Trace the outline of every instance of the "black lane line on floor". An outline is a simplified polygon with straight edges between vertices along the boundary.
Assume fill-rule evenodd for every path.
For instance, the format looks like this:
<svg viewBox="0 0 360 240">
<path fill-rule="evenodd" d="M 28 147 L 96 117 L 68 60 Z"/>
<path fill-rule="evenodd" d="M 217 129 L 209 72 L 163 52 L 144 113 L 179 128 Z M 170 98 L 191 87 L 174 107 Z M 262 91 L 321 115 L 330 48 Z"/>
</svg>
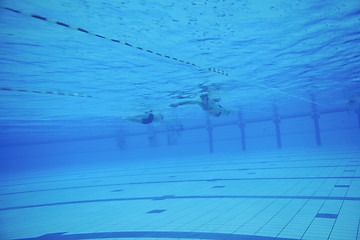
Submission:
<svg viewBox="0 0 360 240">
<path fill-rule="evenodd" d="M 360 201 L 360 197 L 338 197 L 316 196 L 267 196 L 245 195 L 225 195 L 193 196 L 184 196 L 164 195 L 166 196 L 154 197 L 144 197 L 122 198 L 98 199 L 85 200 L 73 201 L 40 204 L 19 206 L 0 208 L 0 212 L 1 211 L 32 208 L 43 207 L 56 206 L 78 204 L 90 203 L 109 202 L 125 201 L 148 200 L 170 200 L 193 199 L 299 199 L 322 200 L 337 200 L 346 201 L 344 200 L 353 201 Z"/>
<path fill-rule="evenodd" d="M 161 213 L 167 211 L 164 209 L 157 209 L 149 211 L 146 213 Z"/>
<path fill-rule="evenodd" d="M 333 187 L 340 188 L 348 188 L 351 186 L 349 185 L 336 185 Z"/>
<path fill-rule="evenodd" d="M 314 217 L 318 218 L 322 218 L 335 219 L 338 217 L 338 214 L 334 214 L 322 213 L 316 213 L 318 214 Z"/>
<path fill-rule="evenodd" d="M 122 192 L 124 190 L 122 189 L 117 189 L 115 190 L 110 191 L 112 192 Z"/>
<path fill-rule="evenodd" d="M 357 226 L 356 240 L 358 240 L 359 233 L 360 227 L 360 219 L 359 217 L 358 228 Z"/>
<path fill-rule="evenodd" d="M 257 162 L 239 162 L 235 163 L 231 162 L 232 163 L 211 164 L 203 165 L 205 164 L 187 165 L 183 166 L 187 168 L 201 167 L 205 166 L 207 167 L 212 166 L 210 167 L 223 166 L 239 165 L 250 164 L 256 164 L 261 163 L 268 164 L 272 166 L 274 166 L 275 165 L 271 163 L 277 163 L 275 162 L 282 163 L 303 162 L 325 161 L 332 160 L 344 160 L 344 158 L 322 158 L 318 159 L 295 160 L 283 161 L 285 160 L 263 162 L 265 161 Z M 171 166 L 165 166 L 163 167 L 142 168 L 128 169 L 124 170 L 124 169 L 111 170 L 101 171 L 101 173 L 119 172 L 124 171 L 129 172 L 129 170 L 132 171 L 140 171 L 147 170 L 145 171 L 164 169 L 170 168 L 172 169 L 175 167 Z M 20 180 L 26 180 L 30 178 L 17 178 L 15 179 L 11 179 L 11 181 Z M 34 178 L 47 178 L 50 176 L 46 176 L 36 177 L 32 176 L 32 180 Z M 86 172 L 88 173 L 83 173 L 86 174 L 92 174 L 95 172 Z M 67 176 L 70 174 L 61 174 L 61 176 Z M 351 161 L 349 162 L 354 162 L 359 163 L 359 161 Z M 78 175 L 74 173 L 73 173 L 70 175 Z M 25 183 L 28 184 L 34 184 L 32 183 Z M 34 183 L 38 183 L 40 182 L 36 182 Z M 22 185 L 24 184 L 20 184 L 18 185 Z M 306 154 L 305 157 L 306 159 Z"/>
<path fill-rule="evenodd" d="M 207 179 L 187 180 L 165 181 L 140 182 L 126 183 L 103 184 L 99 185 L 91 185 L 79 186 L 67 187 L 47 189 L 43 189 L 23 191 L 6 193 L 0 193 L 0 196 L 9 195 L 22 194 L 38 192 L 56 191 L 63 190 L 79 189 L 86 188 L 107 187 L 116 186 L 133 185 L 156 184 L 176 183 L 197 182 L 205 182 L 228 181 L 246 181 L 269 180 L 301 180 L 324 179 L 360 179 L 360 177 L 296 177 L 288 178 L 240 178 L 220 179 L 222 178 L 214 179 Z M 348 185 L 336 185 L 333 187 L 345 187 Z"/>
<path fill-rule="evenodd" d="M 337 217 L 342 211 L 342 209 L 344 205 L 344 201 L 343 200 L 338 210 L 336 215 L 337 215 L 330 231 L 329 236 L 328 234 L 328 239 L 332 238 L 332 234 L 335 226 L 336 226 L 338 222 L 336 221 L 338 220 Z M 347 196 L 349 192 L 349 187 L 344 190 L 346 190 L 344 196 L 344 197 L 348 197 Z M 350 185 L 351 185 L 353 181 L 353 178 L 352 180 L 351 178 L 349 186 Z M 355 172 L 351 175 L 354 176 Z"/>
<path fill-rule="evenodd" d="M 289 169 L 294 169 L 315 168 L 324 168 L 343 167 L 347 167 L 349 166 L 348 165 L 341 165 L 337 166 L 333 165 L 327 165 L 325 166 L 307 166 L 285 167 L 263 168 L 253 168 L 231 169 L 227 169 L 205 170 L 188 171 L 176 172 L 166 172 L 146 173 L 138 174 L 120 175 L 101 177 L 96 177 L 78 178 L 70 179 L 56 180 L 39 182 L 25 183 L 18 184 L 0 185 L 0 187 L 6 187 L 24 185 L 55 182 L 72 181 L 80 180 L 95 179 L 105 179 L 113 177 L 124 177 L 145 176 L 153 175 L 166 174 L 178 174 L 197 173 L 218 172 L 240 171 L 259 170 L 268 170 Z M 350 166 L 355 167 L 356 167 L 360 166 L 360 165 L 349 165 Z"/>
<path fill-rule="evenodd" d="M 267 164 L 272 163 L 281 163 L 304 162 L 328 161 L 330 161 L 340 160 L 344 161 L 352 159 L 349 157 L 344 156 L 340 157 L 333 157 L 336 155 L 343 155 L 343 153 L 339 154 L 339 153 L 335 154 L 335 152 L 331 157 L 327 157 L 325 158 L 321 155 L 316 158 L 312 158 L 315 156 L 312 154 L 308 154 L 299 156 L 297 155 L 296 154 L 297 158 L 301 158 L 301 160 L 294 160 L 293 157 L 290 159 L 288 159 L 288 156 L 268 156 L 268 157 L 277 159 L 279 158 L 284 160 L 280 160 L 274 161 L 273 160 L 265 162 L 266 161 L 246 162 L 234 162 L 236 161 L 243 160 L 245 159 L 239 158 L 235 160 L 233 158 L 225 160 L 224 159 L 225 163 L 209 164 L 210 163 L 203 164 L 199 164 L 199 161 L 191 161 L 191 163 L 196 163 L 196 165 L 186 165 L 183 167 L 189 167 L 214 166 L 233 165 L 252 164 L 263 163 Z M 161 167 L 155 166 L 157 167 L 147 168 L 137 168 L 131 169 L 131 171 L 140 170 L 162 169 L 167 168 L 175 168 L 172 166 L 165 166 Z M 118 172 L 119 170 L 105 170 L 107 171 L 102 171 L 102 173 L 107 172 Z M 246 160 L 250 159 L 251 160 L 258 159 L 258 157 L 257 157 L 251 156 L 253 157 L 247 157 Z M 349 161 L 359 163 L 360 160 L 356 161 Z M 122 171 L 128 171 L 128 169 L 124 170 L 120 170 Z M 230 161 L 230 163 L 229 163 L 225 161 Z M 293 154 L 291 155 L 295 154 L 297 153 L 291 153 Z M 88 171 L 87 173 L 84 174 L 88 174 Z"/>
<path fill-rule="evenodd" d="M 274 240 L 274 237 L 262 236 L 235 234 L 219 233 L 197 232 L 179 232 L 171 231 L 173 232 L 157 231 L 138 231 L 134 232 L 101 232 L 91 233 L 69 234 L 65 234 L 68 232 L 51 233 L 37 237 L 30 238 L 12 239 L 15 240 L 71 240 L 94 239 L 119 238 L 160 238 L 183 239 L 192 239 L 215 240 Z M 297 240 L 299 239 L 287 238 L 282 238 L 278 237 L 277 240 Z"/>
<path fill-rule="evenodd" d="M 212 164 L 208 165 L 210 164 L 203 165 L 205 164 L 187 165 L 183 167 L 190 167 L 188 168 L 207 166 L 205 167 L 212 166 L 222 166 L 239 165 L 248 164 L 267 163 L 265 164 L 272 163 L 285 163 L 300 162 L 304 162 L 325 161 L 332 160 L 330 161 L 337 160 L 347 160 L 343 158 L 345 157 L 335 157 L 331 158 L 319 158 L 315 159 L 295 160 L 291 160 L 285 161 L 287 160 L 270 161 L 266 162 L 262 161 L 252 162 L 244 162 L 230 163 Z M 147 170 L 147 171 L 156 169 L 157 171 L 158 169 L 175 168 L 172 166 L 165 166 L 167 167 L 146 168 L 142 168 L 130 169 L 132 171 L 136 171 Z M 116 170 L 112 170 L 102 171 L 101 173 L 115 172 L 124 171 L 128 172 L 130 170 L 129 169 L 123 170 L 120 169 Z M 31 177 L 34 178 L 48 178 L 48 176 L 44 176 L 46 177 Z M 29 178 L 21 178 L 19 179 L 13 179 L 16 180 L 20 180 L 24 179 L 26 180 Z M 308 155 L 303 155 L 302 158 L 307 158 Z M 87 174 L 93 174 L 93 172 L 89 172 L 91 173 L 84 173 Z M 34 182 L 37 183 L 44 183 L 42 182 Z M 32 183 L 24 183 L 27 184 L 34 184 Z M 23 184 L 16 184 L 19 185 L 25 185 Z M 8 185 L 3 185 L 6 186 L 10 186 Z M 357 163 L 360 161 L 356 161 Z M 70 179 L 68 180 L 72 180 L 74 179 Z M 58 180 L 58 181 L 62 181 L 62 180 Z M 313 157 L 312 155 L 309 156 Z M 64 180 L 65 182 L 67 179 Z M 249 158 L 252 159 L 254 158 Z M 75 174 L 70 174 L 73 175 Z"/>
</svg>

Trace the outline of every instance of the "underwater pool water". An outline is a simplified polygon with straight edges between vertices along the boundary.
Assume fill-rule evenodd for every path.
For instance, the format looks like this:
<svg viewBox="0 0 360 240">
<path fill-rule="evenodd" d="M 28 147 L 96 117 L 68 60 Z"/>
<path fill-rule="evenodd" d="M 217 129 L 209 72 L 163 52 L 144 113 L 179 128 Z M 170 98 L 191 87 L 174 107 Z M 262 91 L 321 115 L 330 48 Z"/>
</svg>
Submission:
<svg viewBox="0 0 360 240">
<path fill-rule="evenodd" d="M 227 0 L 165 1 L 23 0 L 15 1 L 1 0 L 0 9 L 0 239 L 309 239 L 359 239 L 360 213 L 359 159 L 360 149 L 360 2 L 355 0 L 335 1 L 293 1 Z"/>
</svg>

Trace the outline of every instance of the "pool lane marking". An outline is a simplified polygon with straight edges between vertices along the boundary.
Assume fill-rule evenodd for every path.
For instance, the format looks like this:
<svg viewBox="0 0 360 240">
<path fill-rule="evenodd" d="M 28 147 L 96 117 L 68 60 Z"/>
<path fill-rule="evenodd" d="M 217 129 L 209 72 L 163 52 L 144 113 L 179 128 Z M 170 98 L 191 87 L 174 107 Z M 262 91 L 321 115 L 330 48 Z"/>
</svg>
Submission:
<svg viewBox="0 0 360 240">
<path fill-rule="evenodd" d="M 251 168 L 235 169 L 237 168 L 232 169 L 228 169 L 206 170 L 201 170 L 170 172 L 159 172 L 149 173 L 133 174 L 121 175 L 122 177 L 135 176 L 147 176 L 151 175 L 168 174 L 172 174 L 195 173 L 214 172 L 218 172 L 239 171 L 260 170 L 272 170 L 283 169 L 314 168 L 321 168 L 346 167 L 349 165 L 341 165 L 337 166 L 335 165 L 323 166 L 319 165 L 321 166 L 305 166 L 285 167 L 263 168 Z M 111 175 L 113 176 L 100 177 L 96 177 L 76 178 L 71 179 L 55 180 L 47 181 L 33 182 L 14 184 L 0 185 L 0 187 L 16 186 L 21 185 L 25 185 L 43 183 L 55 182 L 70 181 L 76 180 L 95 179 L 102 179 L 111 177 L 115 177 L 117 175 Z M 360 165 L 350 165 L 353 166 L 360 166 Z M 210 181 L 214 181 L 218 179 L 214 179 Z"/>
<path fill-rule="evenodd" d="M 260 163 L 274 165 L 270 163 L 283 163 L 304 162 L 324 161 L 335 160 L 344 160 L 344 157 L 333 157 L 331 158 L 318 158 L 314 159 L 288 160 L 266 161 L 252 161 L 237 163 L 239 162 L 233 163 L 235 162 L 228 163 L 208 164 L 204 164 L 200 163 L 188 165 L 185 166 L 191 168 L 200 167 L 209 167 L 224 166 L 254 164 Z M 144 170 L 146 171 L 164 169 L 173 169 L 173 167 L 169 166 L 165 166 L 161 167 L 143 167 L 130 169 L 133 170 Z M 104 173 L 113 172 L 119 173 L 119 171 L 123 171 L 127 172 L 129 171 L 127 168 L 126 170 L 122 169 L 121 170 L 117 169 L 118 170 L 105 170 L 100 172 Z M 32 177 L 32 179 L 37 178 L 47 178 L 47 176 L 39 176 L 35 177 Z M 17 178 L 14 180 L 28 180 L 28 178 Z M 63 176 L 74 175 L 72 174 L 67 174 L 65 175 L 64 174 L 60 175 Z M 306 158 L 310 155 L 304 155 L 303 158 Z M 349 161 L 352 162 L 359 163 L 359 161 Z M 91 175 L 91 172 L 87 173 Z M 84 178 L 86 179 L 90 179 L 92 178 Z M 36 182 L 34 183 L 38 183 L 40 182 Z M 0 187 L 3 186 L 2 184 Z"/>
<path fill-rule="evenodd" d="M 359 233 L 360 225 L 360 217 L 359 219 L 357 228 L 356 239 L 357 240 L 358 240 Z"/>
<path fill-rule="evenodd" d="M 32 14 L 24 12 L 10 8 L 2 6 L 3 9 L 19 14 L 26 16 L 29 16 L 36 19 L 48 22 L 67 28 L 83 33 L 90 35 L 116 43 L 139 50 L 143 52 L 162 57 L 187 65 L 199 68 L 200 69 L 205 69 L 211 72 L 212 72 L 226 76 L 228 76 L 228 73 L 222 70 L 216 69 L 218 68 L 208 67 L 201 67 L 198 65 L 189 61 L 183 60 L 176 57 L 169 56 L 169 55 L 146 49 L 142 47 L 134 45 L 126 41 L 122 41 L 117 39 L 115 39 L 98 34 L 94 33 L 83 28 L 72 26 L 69 24 L 59 21 L 53 20 L 49 18 L 35 14 Z"/>
<path fill-rule="evenodd" d="M 252 162 L 232 163 L 210 164 L 202 165 L 204 164 L 187 165 L 187 167 L 192 167 L 192 168 L 196 167 L 211 166 L 211 167 L 216 166 L 227 166 L 234 165 L 253 164 L 262 163 L 266 164 L 271 162 L 282 163 L 302 162 L 306 161 L 307 162 L 311 161 L 336 160 L 340 160 L 338 159 L 344 160 L 344 158 L 342 157 L 336 157 L 332 158 L 322 158 L 306 160 L 285 160 L 264 162 L 264 161 L 259 162 L 259 161 Z M 0 185 L 0 187 L 5 187 L 22 185 L 35 184 L 47 182 L 53 182 L 79 180 L 90 179 L 103 178 L 107 178 L 105 177 L 89 177 L 85 178 L 81 177 L 83 178 L 57 180 L 49 181 L 33 182 L 17 184 L 5 185 Z M 146 171 L 162 169 L 169 169 L 167 168 L 173 169 L 173 167 L 172 167 L 166 166 L 168 167 L 144 167 L 132 169 L 130 170 L 146 170 Z M 101 172 L 104 173 L 112 172 L 121 173 L 118 171 L 124 171 L 128 172 L 128 170 L 126 170 L 120 169 L 122 170 L 116 169 L 118 170 L 106 170 Z M 47 178 L 47 176 L 39 176 L 35 177 L 32 177 L 32 179 L 37 178 Z M 28 178 L 17 178 L 14 180 L 28 180 Z M 340 177 L 343 178 L 351 178 L 348 176 L 346 177 Z M 358 161 L 351 161 L 349 162 L 354 162 L 358 163 Z M 64 176 L 68 176 L 69 174 L 65 174 L 67 175 L 61 175 Z M 134 176 L 132 175 L 124 175 L 127 176 Z M 302 157 L 307 157 L 307 155 L 306 155 Z M 334 177 L 337 178 L 339 177 Z"/>
<path fill-rule="evenodd" d="M 93 96 L 84 94 L 76 93 L 67 93 L 55 91 L 42 91 L 34 90 L 16 89 L 4 87 L 0 87 L 0 90 L 3 91 L 20 92 L 32 93 L 39 94 L 49 94 L 53 95 L 70 96 L 80 97 L 89 98 L 93 98 L 91 97 Z"/>
<path fill-rule="evenodd" d="M 149 50 L 129 43 L 125 41 L 122 41 L 97 34 L 79 27 L 74 27 L 70 25 L 63 22 L 50 19 L 39 15 L 26 13 L 21 11 L 6 7 L 2 6 L 0 7 L 4 9 L 12 12 L 44 21 L 56 24 L 57 25 L 74 30 L 90 35 L 103 39 L 130 47 L 141 51 L 162 57 L 185 64 L 191 66 L 196 67 L 202 70 L 206 70 L 212 72 L 226 76 L 230 76 L 227 72 L 211 67 L 202 67 L 194 63 L 187 61 L 174 57 L 172 57 L 166 54 L 159 53 L 155 51 Z M 267 85 L 259 83 L 255 83 L 249 80 L 242 80 L 250 85 L 260 87 L 280 93 L 289 97 L 317 105 L 326 108 L 328 107 L 318 103 L 312 100 L 286 92 L 277 88 L 267 86 Z"/>
<path fill-rule="evenodd" d="M 329 234 L 328 237 L 328 239 L 332 238 L 333 236 L 332 237 L 333 231 L 335 226 L 338 225 L 338 221 L 337 216 L 341 214 L 339 213 L 342 213 L 342 209 L 344 205 L 344 201 L 343 200 L 340 206 L 336 215 L 336 217 Z M 348 197 L 347 196 L 349 193 L 350 188 L 348 187 L 347 187 L 345 192 L 344 197 Z M 347 186 L 350 186 L 352 184 L 353 180 L 354 179 L 351 179 L 349 185 Z M 353 154 L 353 158 L 357 158 L 354 155 L 356 154 Z M 352 175 L 353 176 L 355 175 L 355 171 Z M 357 166 L 356 169 L 358 168 Z M 347 185 L 342 185 L 345 186 Z M 350 162 L 349 163 L 350 165 Z"/>
<path fill-rule="evenodd" d="M 127 232 L 101 232 L 87 233 L 67 234 L 67 232 L 50 233 L 37 237 L 14 239 L 15 240 L 76 240 L 88 239 L 127 238 L 153 238 L 160 239 L 158 238 L 175 239 L 192 239 L 215 240 L 273 240 L 275 237 L 267 236 L 248 235 L 242 234 L 223 233 L 209 232 L 192 232 L 160 231 L 129 231 Z M 276 240 L 297 240 L 299 239 L 277 237 Z"/>
<path fill-rule="evenodd" d="M 136 201 L 153 200 L 157 201 L 168 200 L 197 199 L 298 199 L 321 200 L 330 200 L 353 201 L 360 201 L 360 197 L 338 197 L 332 196 L 334 197 L 328 196 L 287 196 L 279 195 L 281 196 L 273 195 L 274 196 L 268 195 L 258 195 L 260 196 L 254 195 L 213 195 L 183 196 L 167 195 L 162 196 L 152 197 L 143 197 L 121 198 L 95 199 L 85 200 L 71 201 L 50 203 L 38 204 L 8 207 L 0 208 L 0 211 L 23 209 L 43 207 L 59 206 L 64 205 L 82 204 L 89 203 L 109 202 L 128 201 Z"/>
<path fill-rule="evenodd" d="M 312 179 L 316 180 L 325 179 L 360 179 L 360 177 L 353 177 L 297 177 L 289 178 L 291 177 L 279 178 L 245 178 L 215 179 L 202 179 L 188 180 L 166 181 L 139 182 L 121 183 L 106 184 L 96 185 L 91 185 L 77 186 L 57 188 L 43 189 L 32 190 L 15 192 L 1 193 L 0 192 L 0 196 L 7 195 L 24 194 L 29 193 L 40 192 L 55 191 L 75 189 L 90 188 L 105 187 L 109 187 L 129 185 L 133 185 L 156 184 L 178 183 L 195 182 L 205 182 L 228 181 L 241 181 L 276 180 L 308 180 Z M 120 192 L 118 189 L 116 192 Z"/>
</svg>

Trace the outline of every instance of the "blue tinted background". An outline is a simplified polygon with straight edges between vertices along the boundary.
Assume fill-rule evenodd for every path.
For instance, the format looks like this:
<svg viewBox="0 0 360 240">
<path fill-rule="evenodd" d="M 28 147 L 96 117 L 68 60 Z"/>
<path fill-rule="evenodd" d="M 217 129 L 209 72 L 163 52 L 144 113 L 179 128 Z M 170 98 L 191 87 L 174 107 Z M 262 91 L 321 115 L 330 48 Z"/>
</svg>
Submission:
<svg viewBox="0 0 360 240">
<path fill-rule="evenodd" d="M 184 154 L 205 154 L 209 153 L 207 124 L 209 119 L 213 127 L 214 153 L 241 152 L 241 132 L 238 126 L 240 113 L 245 124 L 247 150 L 255 151 L 277 149 L 274 122 L 275 107 L 279 116 L 283 148 L 316 147 L 314 124 L 311 115 L 315 106 L 320 115 L 320 129 L 323 146 L 359 144 L 358 116 L 355 108 L 349 110 L 348 101 L 359 98 L 359 1 L 245 1 L 123 1 L 119 2 L 83 1 L 9 1 L 3 0 L 0 19 L 1 35 L 1 105 L 0 109 L 2 169 L 17 169 L 38 166 L 42 167 L 77 162 L 85 163 L 134 158 L 156 159 L 161 156 Z M 185 100 L 196 100 L 202 89 L 198 86 L 216 84 L 221 88 L 215 92 L 224 107 L 233 111 L 232 115 L 218 118 L 210 117 L 198 106 L 192 105 L 170 108 L 170 104 Z M 163 123 L 148 126 L 121 120 L 149 110 L 162 113 L 165 119 Z M 182 126 L 183 131 L 175 137 L 172 128 Z M 34 14 L 46 18 L 46 21 L 30 16 Z M 56 21 L 67 24 L 71 28 L 58 25 Z M 108 37 L 102 39 L 94 34 Z M 76 29 L 85 29 L 89 34 Z M 120 40 L 120 44 L 109 39 Z"/>
<path fill-rule="evenodd" d="M 360 89 L 360 2 L 356 0 L 332 1 L 197 0 L 191 1 L 165 0 L 135 0 L 109 1 L 87 0 L 0 0 L 0 239 L 102 239 L 106 238 L 147 239 L 326 239 L 360 239 L 359 197 Z M 182 101 L 196 101 L 202 93 L 202 86 L 219 86 L 213 93 L 223 107 L 232 111 L 230 116 L 211 117 L 197 105 L 169 106 Z M 124 120 L 150 110 L 163 114 L 165 121 L 146 125 Z"/>
</svg>

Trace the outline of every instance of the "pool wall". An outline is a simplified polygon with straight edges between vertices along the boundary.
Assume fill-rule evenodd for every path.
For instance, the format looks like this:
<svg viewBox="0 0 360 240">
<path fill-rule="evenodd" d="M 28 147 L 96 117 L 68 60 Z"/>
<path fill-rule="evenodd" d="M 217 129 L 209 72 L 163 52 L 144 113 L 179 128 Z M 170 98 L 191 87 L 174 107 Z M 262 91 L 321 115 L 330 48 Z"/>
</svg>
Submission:
<svg viewBox="0 0 360 240">
<path fill-rule="evenodd" d="M 151 129 L 151 134 L 142 134 L 122 136 L 113 137 L 88 140 L 53 142 L 38 144 L 30 144 L 7 146 L 1 146 L 0 151 L 2 156 L 1 165 L 2 170 L 17 169 L 27 169 L 35 167 L 44 167 L 75 164 L 115 161 L 125 161 L 144 158 L 153 159 L 167 157 L 182 157 L 209 154 L 209 132 L 205 124 L 203 128 L 185 129 L 169 141 L 169 132 L 163 131 L 157 132 L 156 126 Z M 283 149 L 297 149 L 318 148 L 360 146 L 360 131 L 357 116 L 346 112 L 337 112 L 322 115 L 319 119 L 321 146 L 317 146 L 313 119 L 309 117 L 302 117 L 282 119 L 280 123 L 281 144 Z M 274 124 L 272 121 L 261 121 L 245 124 L 245 137 L 246 151 L 272 151 L 278 149 Z M 213 140 L 213 154 L 231 154 L 243 152 L 241 133 L 239 125 L 234 125 L 213 126 L 211 131 Z"/>
</svg>

